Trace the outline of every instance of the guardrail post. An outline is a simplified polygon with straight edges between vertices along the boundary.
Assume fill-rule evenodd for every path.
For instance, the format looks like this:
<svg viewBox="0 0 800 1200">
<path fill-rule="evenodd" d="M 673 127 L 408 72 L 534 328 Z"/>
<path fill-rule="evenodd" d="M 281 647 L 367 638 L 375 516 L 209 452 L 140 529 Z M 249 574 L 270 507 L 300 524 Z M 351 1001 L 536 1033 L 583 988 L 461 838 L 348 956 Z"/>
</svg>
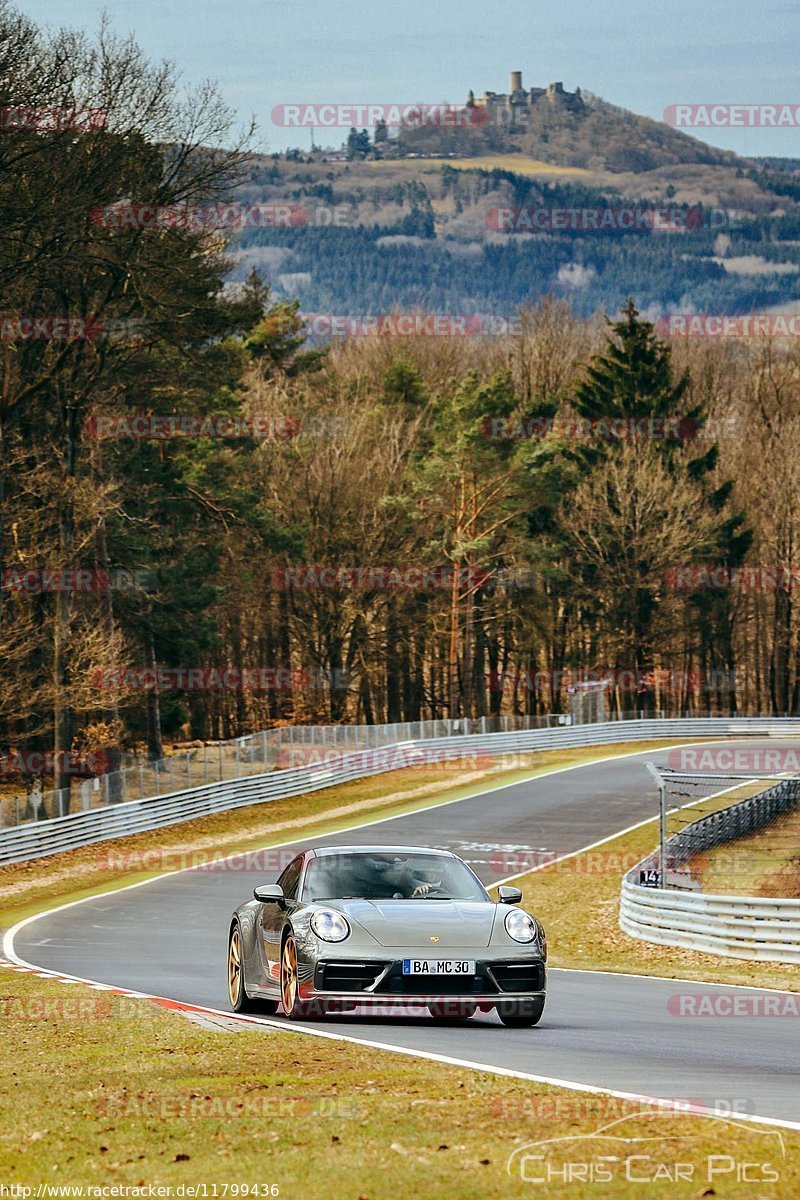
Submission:
<svg viewBox="0 0 800 1200">
<path fill-rule="evenodd" d="M 666 889 L 666 864 L 667 858 L 666 845 L 667 841 L 666 798 L 666 785 L 658 768 L 652 762 L 648 762 L 646 766 L 648 771 L 656 782 L 658 788 L 659 804 L 659 873 L 660 877 L 659 888 Z"/>
<path fill-rule="evenodd" d="M 667 839 L 667 820 L 666 797 L 666 787 L 663 779 L 659 778 L 659 818 L 660 840 L 659 849 L 660 871 L 660 889 L 666 889 Z"/>
</svg>

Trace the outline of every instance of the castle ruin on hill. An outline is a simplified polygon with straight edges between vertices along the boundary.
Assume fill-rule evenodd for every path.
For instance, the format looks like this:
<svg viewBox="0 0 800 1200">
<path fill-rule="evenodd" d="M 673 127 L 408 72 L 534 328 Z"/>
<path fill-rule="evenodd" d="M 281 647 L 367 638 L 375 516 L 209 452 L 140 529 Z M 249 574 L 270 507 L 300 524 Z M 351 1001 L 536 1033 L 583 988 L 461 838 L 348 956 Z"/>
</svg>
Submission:
<svg viewBox="0 0 800 1200">
<path fill-rule="evenodd" d="M 522 71 L 512 71 L 510 77 L 510 93 L 504 94 L 485 91 L 481 97 L 476 98 L 473 91 L 468 92 L 467 107 L 487 113 L 484 122 L 509 128 L 527 128 L 530 111 L 544 103 L 575 113 L 583 113 L 585 105 L 579 88 L 574 92 L 565 91 L 562 82 L 554 82 L 545 87 L 523 88 Z"/>
</svg>

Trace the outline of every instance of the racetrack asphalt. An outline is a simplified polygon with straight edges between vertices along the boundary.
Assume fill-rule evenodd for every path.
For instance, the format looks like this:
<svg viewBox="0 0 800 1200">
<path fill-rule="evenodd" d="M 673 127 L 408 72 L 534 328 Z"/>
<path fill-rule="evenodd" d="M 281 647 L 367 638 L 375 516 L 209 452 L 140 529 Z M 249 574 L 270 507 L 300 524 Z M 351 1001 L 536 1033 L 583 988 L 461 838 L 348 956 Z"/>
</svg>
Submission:
<svg viewBox="0 0 800 1200">
<path fill-rule="evenodd" d="M 532 1030 L 501 1027 L 495 1013 L 480 1015 L 463 1024 L 441 1025 L 422 1015 L 366 1017 L 360 1013 L 329 1018 L 316 1027 L 351 1037 L 602 1088 L 722 1107 L 784 1121 L 800 1121 L 797 1016 L 676 1016 L 668 1001 L 678 993 L 728 994 L 765 1000 L 766 992 L 616 974 L 551 969 L 547 1005 L 541 1024 Z M 227 1011 L 225 966 L 230 913 L 251 894 L 254 884 L 274 881 L 281 868 L 273 854 L 247 862 L 181 871 L 41 915 L 17 930 L 13 950 L 26 963 L 104 983 Z M 655 786 L 644 765 L 648 760 L 666 765 L 667 748 L 571 768 L 395 818 L 377 820 L 325 837 L 311 835 L 283 847 L 288 850 L 309 845 L 389 844 L 445 847 L 465 858 L 487 884 L 515 873 L 513 850 L 544 856 L 571 853 L 656 815 Z M 702 744 L 752 747 L 753 738 Z M 769 738 L 769 747 L 797 746 L 796 741 Z M 269 840 L 269 807 L 264 806 L 264 837 Z"/>
</svg>

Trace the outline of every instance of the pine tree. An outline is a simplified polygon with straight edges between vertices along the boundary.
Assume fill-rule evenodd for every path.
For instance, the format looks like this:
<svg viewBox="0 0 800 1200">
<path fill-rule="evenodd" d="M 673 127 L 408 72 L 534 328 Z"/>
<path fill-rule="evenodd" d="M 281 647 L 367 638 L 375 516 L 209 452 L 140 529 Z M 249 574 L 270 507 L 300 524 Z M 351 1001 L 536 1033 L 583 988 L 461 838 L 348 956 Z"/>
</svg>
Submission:
<svg viewBox="0 0 800 1200">
<path fill-rule="evenodd" d="M 686 401 L 690 380 L 686 372 L 675 379 L 669 347 L 658 338 L 652 324 L 641 318 L 630 298 L 619 321 L 611 322 L 605 350 L 592 360 L 571 401 L 575 410 L 584 420 L 647 418 L 676 422 L 677 436 L 667 426 L 635 427 L 630 431 L 631 445 L 642 453 L 656 451 L 679 489 L 687 484 L 697 492 L 698 515 L 711 515 L 714 536 L 697 547 L 696 561 L 708 560 L 734 567 L 740 564 L 752 540 L 743 514 L 729 512 L 730 482 L 714 480 L 719 450 L 714 443 L 692 458 L 685 450 L 703 424 L 703 404 Z M 712 689 L 718 693 L 716 700 L 725 707 L 735 707 L 734 687 L 719 689 L 709 685 L 713 672 L 733 667 L 733 618 L 729 592 L 702 593 L 687 597 L 687 605 L 695 610 L 694 622 L 700 633 L 698 651 L 705 705 L 710 706 Z M 653 636 L 653 623 L 664 594 L 648 584 L 637 588 L 635 594 L 619 598 L 618 614 L 630 631 L 630 664 L 646 679 L 657 650 Z M 620 447 L 609 437 L 595 440 L 575 455 L 591 469 L 602 471 L 604 464 Z M 648 708 L 653 700 L 652 690 L 645 684 L 637 697 L 637 707 Z"/>
</svg>

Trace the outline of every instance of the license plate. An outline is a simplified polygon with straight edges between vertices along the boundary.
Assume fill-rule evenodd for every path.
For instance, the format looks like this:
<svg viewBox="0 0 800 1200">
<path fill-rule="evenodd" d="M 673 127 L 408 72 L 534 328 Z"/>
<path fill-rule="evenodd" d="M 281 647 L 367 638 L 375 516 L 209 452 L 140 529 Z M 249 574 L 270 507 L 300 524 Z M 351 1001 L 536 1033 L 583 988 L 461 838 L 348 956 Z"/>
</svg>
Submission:
<svg viewBox="0 0 800 1200">
<path fill-rule="evenodd" d="M 446 975 L 451 976 L 474 975 L 476 968 L 475 960 L 460 960 L 404 959 L 403 964 L 403 975 Z"/>
</svg>

